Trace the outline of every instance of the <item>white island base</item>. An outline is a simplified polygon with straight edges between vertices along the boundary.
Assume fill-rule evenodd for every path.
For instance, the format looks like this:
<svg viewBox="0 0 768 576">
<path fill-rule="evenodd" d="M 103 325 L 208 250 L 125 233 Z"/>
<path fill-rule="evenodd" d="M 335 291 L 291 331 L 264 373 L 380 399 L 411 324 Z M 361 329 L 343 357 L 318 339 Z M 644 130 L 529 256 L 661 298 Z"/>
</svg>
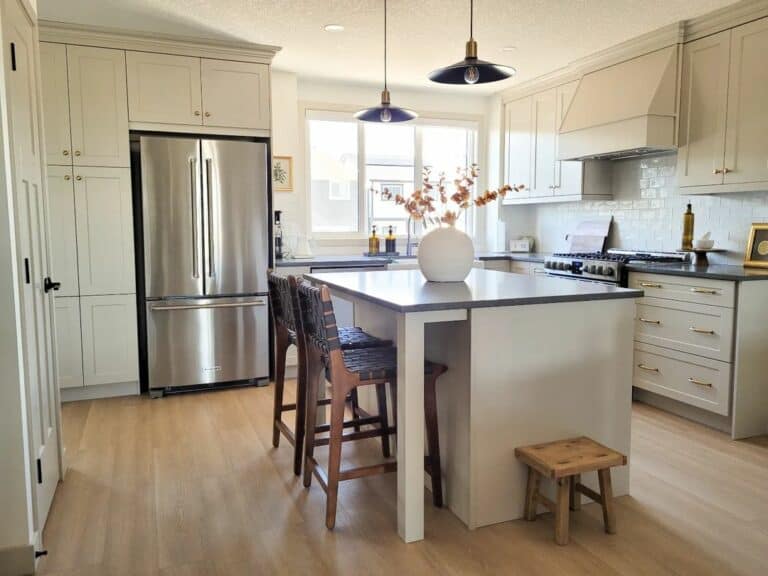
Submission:
<svg viewBox="0 0 768 576">
<path fill-rule="evenodd" d="M 527 470 L 514 457 L 514 447 L 584 435 L 627 455 L 630 450 L 634 296 L 493 306 L 472 304 L 439 309 L 393 306 L 370 297 L 375 280 L 390 281 L 383 276 L 363 278 L 354 291 L 338 275 L 339 281 L 329 275 L 311 275 L 312 282 L 326 283 L 337 296 L 353 302 L 355 324 L 375 335 L 393 340 L 398 345 L 398 531 L 406 542 L 423 539 L 424 471 L 423 358 L 446 364 L 449 370 L 439 378 L 437 389 L 445 503 L 470 529 L 523 517 Z M 524 278 L 519 288 L 527 292 L 560 288 L 560 280 Z M 614 495 L 621 496 L 629 492 L 629 469 L 625 467 L 613 470 Z M 455 300 L 451 293 L 476 288 L 429 285 L 421 291 L 439 292 L 444 300 Z M 375 411 L 375 397 L 363 388 L 359 389 L 362 405 Z M 476 283 L 498 280 L 487 275 L 499 272 L 473 271 L 470 279 Z M 581 481 L 597 490 L 597 479 L 588 474 Z M 551 489 L 544 480 L 543 491 Z"/>
</svg>

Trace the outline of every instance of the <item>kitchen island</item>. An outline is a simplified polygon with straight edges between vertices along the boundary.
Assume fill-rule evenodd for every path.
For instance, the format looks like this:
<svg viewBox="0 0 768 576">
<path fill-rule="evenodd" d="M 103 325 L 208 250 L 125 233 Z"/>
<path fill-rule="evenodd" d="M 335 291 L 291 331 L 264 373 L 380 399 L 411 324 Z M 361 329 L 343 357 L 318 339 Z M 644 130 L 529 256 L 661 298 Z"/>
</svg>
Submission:
<svg viewBox="0 0 768 576">
<path fill-rule="evenodd" d="M 447 505 L 470 529 L 522 517 L 525 488 L 525 469 L 514 458 L 515 446 L 585 435 L 621 452 L 629 454 L 632 378 L 634 302 L 643 292 L 604 285 L 473 269 L 464 283 L 428 283 L 418 270 L 307 274 L 309 281 L 328 285 L 332 293 L 354 303 L 354 323 L 378 336 L 392 339 L 398 345 L 397 446 L 398 472 L 398 532 L 407 543 L 424 538 L 424 410 L 423 365 L 425 357 L 449 367 L 438 383 L 441 452 Z M 616 496 L 629 493 L 628 469 L 615 470 L 614 487 Z"/>
</svg>

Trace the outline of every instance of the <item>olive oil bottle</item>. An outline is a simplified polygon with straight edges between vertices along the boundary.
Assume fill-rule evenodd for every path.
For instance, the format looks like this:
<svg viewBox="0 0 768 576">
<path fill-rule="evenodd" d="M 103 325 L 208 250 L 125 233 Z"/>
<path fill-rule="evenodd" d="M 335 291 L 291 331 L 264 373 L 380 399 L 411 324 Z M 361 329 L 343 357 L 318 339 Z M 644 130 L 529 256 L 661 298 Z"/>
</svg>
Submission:
<svg viewBox="0 0 768 576">
<path fill-rule="evenodd" d="M 683 216 L 683 223 L 682 248 L 684 250 L 693 250 L 694 223 L 694 214 L 692 211 L 692 205 L 688 202 L 686 211 Z"/>
<path fill-rule="evenodd" d="M 380 251 L 380 240 L 376 233 L 376 227 L 374 224 L 372 227 L 371 235 L 369 238 L 369 247 L 368 252 L 370 256 L 378 255 Z"/>
</svg>

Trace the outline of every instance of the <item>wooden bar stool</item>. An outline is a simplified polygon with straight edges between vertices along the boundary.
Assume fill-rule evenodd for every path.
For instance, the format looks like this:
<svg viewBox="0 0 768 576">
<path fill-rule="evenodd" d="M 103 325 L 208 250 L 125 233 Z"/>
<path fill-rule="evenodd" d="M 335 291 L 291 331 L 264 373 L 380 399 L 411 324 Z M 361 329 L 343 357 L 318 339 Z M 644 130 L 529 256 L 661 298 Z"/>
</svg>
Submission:
<svg viewBox="0 0 768 576">
<path fill-rule="evenodd" d="M 344 442 L 388 435 L 396 433 L 396 428 L 383 420 L 378 428 L 345 434 L 343 430 L 348 424 L 344 422 L 345 398 L 349 392 L 364 384 L 376 386 L 379 398 L 388 382 L 395 391 L 397 368 L 397 349 L 393 347 L 352 350 L 341 350 L 328 286 L 315 287 L 305 283 L 298 286 L 301 322 L 307 345 L 307 404 L 311 407 L 317 403 L 317 394 L 324 374 L 331 384 L 331 424 L 326 427 L 316 426 L 316 410 L 308 409 L 307 414 L 304 473 L 304 485 L 309 487 L 313 473 L 327 495 L 326 526 L 331 530 L 335 525 L 339 482 L 397 470 L 396 461 L 341 470 L 341 449 Z M 447 368 L 438 364 L 425 361 L 425 417 L 428 451 L 424 467 L 431 476 L 433 503 L 438 507 L 442 507 L 442 486 L 436 399 L 436 381 Z M 329 462 L 327 473 L 314 458 L 314 447 L 329 444 Z M 331 433 L 328 438 L 317 438 L 315 434 L 327 430 Z"/>
<path fill-rule="evenodd" d="M 301 473 L 306 416 L 306 362 L 303 339 L 298 336 L 297 309 L 291 291 L 291 278 L 295 284 L 296 280 L 293 276 L 283 277 L 269 272 L 268 277 L 269 297 L 276 337 L 275 342 L 275 386 L 273 412 L 273 446 L 278 448 L 281 432 L 294 448 L 294 472 L 298 477 Z M 391 341 L 383 340 L 368 334 L 358 327 L 341 328 L 339 336 L 342 348 L 351 349 L 386 346 L 391 345 Z M 287 351 L 291 345 L 298 346 L 297 386 L 296 403 L 287 403 L 283 402 Z M 282 413 L 295 410 L 295 423 L 293 432 L 282 419 Z M 357 418 L 362 411 L 356 410 L 357 398 L 351 398 L 354 413 Z M 323 405 L 330 402 L 322 400 Z"/>
<path fill-rule="evenodd" d="M 605 531 L 610 534 L 614 534 L 616 529 L 610 470 L 613 467 L 626 465 L 627 459 L 625 455 L 604 446 L 587 437 L 579 437 L 570 439 L 515 448 L 515 456 L 528 466 L 528 475 L 525 506 L 525 518 L 530 521 L 535 521 L 537 504 L 541 503 L 555 515 L 555 541 L 561 546 L 569 543 L 569 510 L 580 510 L 580 500 L 578 492 L 601 504 L 603 513 Z M 556 482 L 556 503 L 541 494 L 539 487 L 541 477 L 550 478 Z M 597 471 L 600 489 L 600 494 L 581 484 L 581 473 Z"/>
</svg>

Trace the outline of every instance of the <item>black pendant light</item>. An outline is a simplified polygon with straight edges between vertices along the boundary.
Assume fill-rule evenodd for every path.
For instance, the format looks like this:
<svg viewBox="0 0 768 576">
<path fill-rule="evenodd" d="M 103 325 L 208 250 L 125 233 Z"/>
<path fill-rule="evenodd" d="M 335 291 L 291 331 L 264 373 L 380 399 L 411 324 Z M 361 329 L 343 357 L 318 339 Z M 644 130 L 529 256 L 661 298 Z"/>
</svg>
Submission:
<svg viewBox="0 0 768 576">
<path fill-rule="evenodd" d="M 396 122 L 403 122 L 410 121 L 418 116 L 415 112 L 402 108 L 391 106 L 390 101 L 390 95 L 387 85 L 387 0 L 384 0 L 384 89 L 381 94 L 381 105 L 359 111 L 355 114 L 355 118 L 367 122 L 381 122 L 385 123 Z"/>
<path fill-rule="evenodd" d="M 477 44 L 473 36 L 473 0 L 470 0 L 470 38 L 466 45 L 466 54 L 465 59 L 449 66 L 437 69 L 429 74 L 429 79 L 435 82 L 447 84 L 476 84 L 496 82 L 512 77 L 517 72 L 514 68 L 480 60 L 477 56 Z"/>
</svg>

